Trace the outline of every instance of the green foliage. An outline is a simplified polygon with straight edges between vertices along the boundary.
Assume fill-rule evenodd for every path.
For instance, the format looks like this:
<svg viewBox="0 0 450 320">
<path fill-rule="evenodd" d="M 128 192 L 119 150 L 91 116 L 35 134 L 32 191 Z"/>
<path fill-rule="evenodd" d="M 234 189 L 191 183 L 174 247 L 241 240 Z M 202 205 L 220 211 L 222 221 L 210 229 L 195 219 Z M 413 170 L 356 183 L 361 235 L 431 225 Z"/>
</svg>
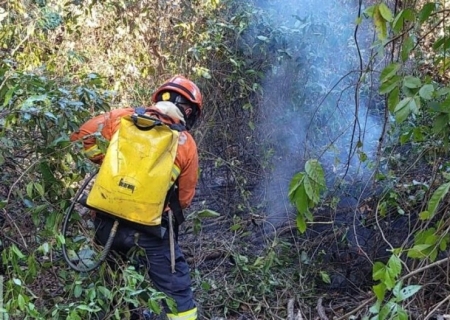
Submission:
<svg viewBox="0 0 450 320">
<path fill-rule="evenodd" d="M 411 297 L 421 289 L 421 285 L 408 285 L 407 287 L 403 287 L 403 281 L 399 279 L 402 269 L 402 262 L 396 254 L 392 254 L 386 265 L 381 262 L 376 262 L 373 267 L 373 280 L 379 281 L 379 283 L 373 287 L 373 291 L 378 300 L 370 309 L 370 313 L 376 315 L 370 318 L 372 320 L 397 319 L 402 319 L 406 320 L 409 318 L 401 303 Z M 385 298 L 388 291 L 392 291 L 393 297 L 387 302 L 383 304 Z"/>
<path fill-rule="evenodd" d="M 277 314 L 281 317 L 286 318 L 288 314 L 283 310 L 273 310 L 273 306 L 270 305 L 269 300 L 275 294 L 281 290 L 295 291 L 297 285 L 296 280 L 301 277 L 300 272 L 296 264 L 297 261 L 296 252 L 291 244 L 280 242 L 275 239 L 270 248 L 256 255 L 249 253 L 236 252 L 232 254 L 233 265 L 230 270 L 226 271 L 228 275 L 228 279 L 212 278 L 207 284 L 202 285 L 208 294 L 203 304 L 204 306 L 208 306 L 214 301 L 221 301 L 223 306 L 223 314 L 227 317 L 231 317 L 237 312 L 247 311 L 255 317 L 259 314 L 265 314 L 267 318 L 273 318 L 273 314 Z"/>
<path fill-rule="evenodd" d="M 112 320 L 129 317 L 129 305 L 148 307 L 159 313 L 162 295 L 145 284 L 149 281 L 130 269 L 111 270 L 106 266 L 90 274 L 77 274 L 70 270 L 59 257 L 62 243 L 70 245 L 72 240 L 92 244 L 92 238 L 86 234 L 74 239 L 63 239 L 59 229 L 63 213 L 69 205 L 81 179 L 94 168 L 79 154 L 79 145 L 70 143 L 69 136 L 83 121 L 112 107 L 148 104 L 154 87 L 175 73 L 183 73 L 199 83 L 208 105 L 206 122 L 210 124 L 202 134 L 220 142 L 204 146 L 204 152 L 228 168 L 239 185 L 242 200 L 236 207 L 247 208 L 250 194 L 245 188 L 247 181 L 242 169 L 243 163 L 230 154 L 222 153 L 237 143 L 236 129 L 245 131 L 249 140 L 253 139 L 256 117 L 253 109 L 258 95 L 262 92 L 260 83 L 264 74 L 280 56 L 278 50 L 283 33 L 248 3 L 233 1 L 209 1 L 187 2 L 177 7 L 155 0 L 125 2 L 121 1 L 36 1 L 26 2 L 13 0 L 7 2 L 5 11 L 0 9 L 0 149 L 0 209 L 6 220 L 1 232 L 2 272 L 5 276 L 4 307 L 0 312 L 12 318 L 59 319 L 87 319 L 105 311 Z M 200 231 L 202 218 L 218 215 L 213 210 L 200 210 L 189 215 L 196 233 Z M 220 117 L 234 118 L 236 114 L 243 114 L 239 121 L 230 121 L 222 128 Z M 260 23 L 259 39 L 247 34 Z M 77 218 L 82 228 L 85 217 L 80 214 Z M 54 279 L 48 289 L 46 285 L 49 278 Z M 265 267 L 265 278 L 270 270 Z M 258 290 L 266 292 L 261 284 Z"/>
<path fill-rule="evenodd" d="M 193 230 L 194 234 L 198 234 L 201 230 L 201 225 L 202 219 L 207 218 L 216 218 L 220 216 L 220 213 L 214 211 L 209 209 L 203 209 L 205 210 L 195 211 L 189 214 L 186 218 L 187 221 L 192 220 L 193 226 Z"/>
<path fill-rule="evenodd" d="M 429 149 L 443 156 L 448 154 L 450 123 L 448 115 L 449 90 L 441 77 L 448 71 L 447 51 L 450 46 L 448 28 L 439 28 L 437 12 L 444 8 L 440 2 L 426 2 L 417 7 L 405 5 L 397 7 L 394 13 L 384 2 L 370 7 L 366 11 L 367 16 L 372 17 L 379 39 L 378 44 L 382 52 L 390 55 L 385 66 L 381 71 L 379 79 L 379 93 L 386 96 L 387 110 L 395 120 L 392 124 L 392 133 L 396 132 L 401 144 L 415 146 L 414 152 L 427 154 Z M 449 223 L 441 204 L 447 197 L 450 186 L 446 178 L 445 165 L 438 170 L 435 177 L 423 184 L 418 203 L 425 202 L 417 216 L 422 223 L 404 238 L 413 236 L 414 241 L 407 244 L 401 249 L 393 252 L 406 252 L 408 258 L 416 259 L 426 262 L 434 262 L 440 252 L 447 249 L 448 239 L 448 229 L 443 226 Z M 375 315 L 372 319 L 407 319 L 408 316 L 401 303 L 414 295 L 420 290 L 421 286 L 415 285 L 404 287 L 401 279 L 402 265 L 407 265 L 410 259 L 401 259 L 399 254 L 393 254 L 386 265 L 381 262 L 375 262 L 373 270 L 373 279 L 380 282 L 372 288 L 378 302 L 369 310 Z M 379 206 L 379 214 L 383 217 L 387 216 L 387 208 L 397 206 L 397 212 L 403 214 L 407 213 L 415 219 L 415 213 L 401 209 L 399 204 L 403 193 L 399 190 L 392 190 L 389 195 Z M 411 182 L 405 177 L 403 186 L 417 185 L 415 179 Z M 385 49 L 390 45 L 397 54 L 391 54 Z M 434 74 L 420 72 L 423 68 L 433 70 Z M 388 290 L 393 293 L 392 299 L 387 296 Z M 434 58 L 430 60 L 425 57 L 432 55 Z M 411 151 L 411 156 L 417 154 Z M 412 195 L 407 196 L 412 199 Z"/>
<path fill-rule="evenodd" d="M 310 210 L 312 208 L 320 202 L 320 196 L 322 191 L 326 189 L 323 169 L 317 160 L 308 160 L 305 164 L 305 171 L 296 174 L 292 179 L 289 188 L 289 198 L 291 202 L 297 208 L 297 227 L 301 233 L 306 232 L 306 221 L 313 221 L 313 216 Z"/>
</svg>

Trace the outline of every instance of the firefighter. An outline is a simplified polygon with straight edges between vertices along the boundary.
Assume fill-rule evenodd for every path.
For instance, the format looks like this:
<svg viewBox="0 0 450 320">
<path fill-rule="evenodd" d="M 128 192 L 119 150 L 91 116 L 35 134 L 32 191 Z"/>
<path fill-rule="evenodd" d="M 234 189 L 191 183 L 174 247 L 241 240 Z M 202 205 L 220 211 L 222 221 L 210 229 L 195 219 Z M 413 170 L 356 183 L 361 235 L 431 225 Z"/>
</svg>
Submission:
<svg viewBox="0 0 450 320">
<path fill-rule="evenodd" d="M 158 119 L 167 124 L 173 125 L 179 124 L 187 129 L 180 132 L 174 167 L 179 174 L 176 181 L 176 192 L 172 193 L 165 211 L 173 211 L 176 239 L 178 226 L 183 220 L 182 210 L 189 206 L 194 196 L 198 176 L 198 153 L 196 144 L 189 131 L 201 114 L 203 106 L 202 96 L 196 84 L 184 77 L 179 75 L 170 79 L 156 89 L 152 96 L 153 105 L 145 109 L 145 114 Z M 197 310 L 193 297 L 189 267 L 176 241 L 171 251 L 170 246 L 169 231 L 161 235 L 144 232 L 132 223 L 120 223 L 111 249 L 125 254 L 137 246 L 145 251 L 146 258 L 144 262 L 150 278 L 157 289 L 176 301 L 177 314 L 173 314 L 165 305 L 166 312 L 169 319 L 177 319 L 192 320 L 197 319 Z M 133 114 L 136 108 L 125 108 L 111 111 L 97 116 L 89 120 L 81 126 L 79 130 L 71 135 L 71 141 L 82 140 L 84 153 L 93 162 L 101 165 L 104 156 L 96 143 L 95 133 L 100 132 L 105 139 L 110 140 L 119 127 L 121 117 Z M 114 220 L 107 215 L 95 213 L 96 237 L 100 243 L 105 244 L 113 224 Z M 168 215 L 164 211 L 162 221 L 162 227 L 168 228 Z"/>
</svg>

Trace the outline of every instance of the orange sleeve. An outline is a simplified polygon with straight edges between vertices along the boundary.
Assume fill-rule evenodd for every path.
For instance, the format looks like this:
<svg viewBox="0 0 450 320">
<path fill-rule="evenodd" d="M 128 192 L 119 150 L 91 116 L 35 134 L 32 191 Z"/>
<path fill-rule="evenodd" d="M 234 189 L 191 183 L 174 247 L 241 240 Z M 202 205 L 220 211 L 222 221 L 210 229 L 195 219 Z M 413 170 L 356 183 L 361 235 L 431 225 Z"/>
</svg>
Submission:
<svg viewBox="0 0 450 320">
<path fill-rule="evenodd" d="M 134 113 L 134 108 L 125 108 L 123 109 L 117 109 L 97 116 L 89 120 L 82 125 L 79 130 L 75 132 L 69 137 L 72 142 L 82 140 L 83 144 L 84 154 L 92 161 L 96 163 L 101 163 L 104 157 L 104 155 L 97 144 L 95 133 L 100 133 L 105 139 L 109 141 L 117 130 L 120 124 L 121 117 Z"/>
<path fill-rule="evenodd" d="M 195 190 L 198 179 L 198 153 L 196 144 L 192 136 L 186 131 L 180 132 L 179 144 L 175 161 L 175 165 L 180 169 L 180 174 L 178 179 L 179 195 L 180 204 L 183 209 L 190 205 L 195 194 Z"/>
</svg>

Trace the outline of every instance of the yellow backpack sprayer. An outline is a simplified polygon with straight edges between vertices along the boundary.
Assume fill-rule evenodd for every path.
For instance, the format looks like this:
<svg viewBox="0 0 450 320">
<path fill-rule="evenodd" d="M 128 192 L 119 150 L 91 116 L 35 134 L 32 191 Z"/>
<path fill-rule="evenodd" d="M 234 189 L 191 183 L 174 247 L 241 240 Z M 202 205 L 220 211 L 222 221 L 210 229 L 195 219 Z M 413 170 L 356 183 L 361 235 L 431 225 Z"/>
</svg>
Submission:
<svg viewBox="0 0 450 320">
<path fill-rule="evenodd" d="M 69 236 L 69 225 L 72 220 L 76 221 L 80 218 L 73 215 L 75 206 L 79 203 L 93 210 L 107 214 L 115 218 L 115 222 L 109 236 L 108 240 L 99 256 L 93 262 L 92 253 L 87 254 L 81 243 L 76 250 L 68 250 L 67 243 L 62 244 L 63 255 L 70 267 L 78 271 L 86 272 L 93 270 L 98 267 L 108 254 L 120 221 L 131 222 L 144 231 L 161 225 L 161 217 L 167 204 L 166 199 L 169 191 L 179 175 L 179 169 L 174 165 L 177 149 L 180 129 L 178 125 L 172 127 L 146 115 L 138 108 L 133 115 L 122 117 L 119 129 L 112 137 L 102 164 L 99 170 L 88 178 L 79 189 L 66 213 L 62 229 L 63 236 L 67 240 Z M 88 184 L 92 184 L 92 188 L 86 197 L 82 196 Z M 73 240 L 72 244 L 77 242 Z"/>
</svg>

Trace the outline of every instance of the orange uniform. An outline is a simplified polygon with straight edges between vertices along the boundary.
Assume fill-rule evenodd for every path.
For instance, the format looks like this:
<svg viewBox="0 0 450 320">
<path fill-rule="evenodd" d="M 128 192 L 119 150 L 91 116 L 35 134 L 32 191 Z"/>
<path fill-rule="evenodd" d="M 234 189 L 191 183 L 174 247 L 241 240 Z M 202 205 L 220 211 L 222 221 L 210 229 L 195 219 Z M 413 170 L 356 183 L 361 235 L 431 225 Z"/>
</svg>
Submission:
<svg viewBox="0 0 450 320">
<path fill-rule="evenodd" d="M 95 134 L 100 133 L 105 139 L 109 141 L 118 129 L 120 124 L 120 119 L 124 116 L 131 115 L 135 112 L 135 108 L 126 108 L 122 109 L 117 109 L 104 114 L 99 115 L 89 120 L 82 125 L 79 130 L 71 135 L 70 140 L 75 141 L 82 140 L 85 153 L 90 160 L 100 165 L 104 157 L 97 145 Z M 191 134 L 187 131 L 181 131 L 179 138 L 179 143 L 175 160 L 175 165 L 180 170 L 180 174 L 178 178 L 178 185 L 179 199 L 182 210 L 190 205 L 195 193 L 195 189 L 198 179 L 198 154 L 196 144 Z M 145 109 L 147 115 L 155 117 L 167 124 L 179 123 L 160 112 L 156 106 Z"/>
</svg>

